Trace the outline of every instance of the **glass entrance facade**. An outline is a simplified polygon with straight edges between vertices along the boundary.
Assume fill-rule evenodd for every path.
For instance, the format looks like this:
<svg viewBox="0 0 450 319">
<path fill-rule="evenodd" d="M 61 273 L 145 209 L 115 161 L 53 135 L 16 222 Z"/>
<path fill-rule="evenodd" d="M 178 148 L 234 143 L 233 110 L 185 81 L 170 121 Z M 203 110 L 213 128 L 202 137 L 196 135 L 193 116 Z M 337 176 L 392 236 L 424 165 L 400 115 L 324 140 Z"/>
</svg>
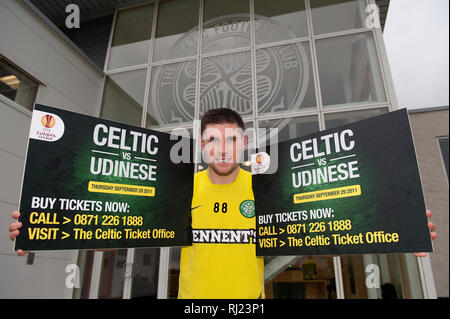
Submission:
<svg viewBox="0 0 450 319">
<path fill-rule="evenodd" d="M 247 156 L 267 138 L 263 129 L 276 127 L 279 131 L 278 140 L 282 141 L 391 111 L 397 107 L 380 29 L 371 27 L 370 0 L 162 0 L 138 6 L 118 10 L 115 16 L 105 68 L 106 76 L 101 113 L 104 118 L 168 132 L 176 128 L 186 128 L 196 136 L 198 128 L 195 124 L 207 110 L 219 107 L 229 107 L 240 113 L 244 119 L 250 138 Z M 266 259 L 266 278 L 265 287 L 268 298 L 420 298 L 422 289 L 416 259 L 413 255 L 358 256 L 301 256 L 291 259 L 280 257 Z M 122 297 L 177 298 L 180 248 L 163 248 L 105 252 L 96 269 L 92 269 L 93 279 L 99 281 L 98 298 L 117 298 Z M 372 268 L 378 270 L 380 280 L 371 286 L 367 284 L 366 279 Z M 196 170 L 206 169 L 206 165 L 200 163 Z"/>
</svg>

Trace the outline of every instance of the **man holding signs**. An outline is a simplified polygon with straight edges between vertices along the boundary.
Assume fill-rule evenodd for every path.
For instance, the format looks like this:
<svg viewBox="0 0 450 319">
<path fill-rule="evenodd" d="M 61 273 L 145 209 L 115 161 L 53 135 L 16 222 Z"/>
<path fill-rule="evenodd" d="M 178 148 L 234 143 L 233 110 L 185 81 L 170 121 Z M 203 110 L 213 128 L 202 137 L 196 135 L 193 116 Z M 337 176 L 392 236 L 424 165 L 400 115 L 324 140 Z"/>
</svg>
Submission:
<svg viewBox="0 0 450 319">
<path fill-rule="evenodd" d="M 192 214 L 193 246 L 182 248 L 179 298 L 263 298 L 263 260 L 255 253 L 256 233 L 256 220 L 253 200 L 255 185 L 253 180 L 253 192 L 251 176 L 239 168 L 240 156 L 246 146 L 247 138 L 243 133 L 243 121 L 237 113 L 229 109 L 217 109 L 206 112 L 202 120 L 202 148 L 208 160 L 209 169 L 195 174 L 194 189 L 191 212 Z M 14 222 L 9 227 L 11 241 L 20 234 L 21 222 Z M 432 239 L 436 238 L 435 227 L 430 221 L 428 225 Z M 354 168 L 347 171 L 348 176 L 358 174 Z M 21 215 L 16 210 L 11 216 L 16 219 Z M 295 185 L 305 182 L 304 176 L 301 181 L 297 178 Z M 301 144 L 294 146 L 294 151 L 300 150 Z M 24 250 L 18 250 L 17 255 L 25 255 Z M 350 147 L 347 141 L 339 147 Z M 331 152 L 332 136 L 328 140 Z M 423 257 L 426 253 L 417 253 L 416 256 Z M 317 149 L 317 154 L 328 151 Z M 300 155 L 296 152 L 293 158 L 298 159 Z M 431 212 L 427 211 L 427 217 L 431 218 Z M 305 152 L 302 157 L 308 157 L 309 153 Z"/>
</svg>

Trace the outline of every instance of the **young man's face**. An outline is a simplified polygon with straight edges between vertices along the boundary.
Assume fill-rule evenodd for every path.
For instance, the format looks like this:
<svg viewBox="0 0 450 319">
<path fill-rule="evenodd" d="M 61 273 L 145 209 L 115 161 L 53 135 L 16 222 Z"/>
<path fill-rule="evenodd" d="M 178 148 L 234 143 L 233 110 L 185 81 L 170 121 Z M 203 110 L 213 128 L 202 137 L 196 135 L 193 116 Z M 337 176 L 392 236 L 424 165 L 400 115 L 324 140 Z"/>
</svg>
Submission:
<svg viewBox="0 0 450 319">
<path fill-rule="evenodd" d="M 223 176 L 231 174 L 238 166 L 242 160 L 243 152 L 247 143 L 247 137 L 239 126 L 234 123 L 223 123 L 219 124 L 207 124 L 202 135 L 202 140 L 201 145 L 203 152 L 204 159 L 212 170 L 217 174 Z"/>
</svg>

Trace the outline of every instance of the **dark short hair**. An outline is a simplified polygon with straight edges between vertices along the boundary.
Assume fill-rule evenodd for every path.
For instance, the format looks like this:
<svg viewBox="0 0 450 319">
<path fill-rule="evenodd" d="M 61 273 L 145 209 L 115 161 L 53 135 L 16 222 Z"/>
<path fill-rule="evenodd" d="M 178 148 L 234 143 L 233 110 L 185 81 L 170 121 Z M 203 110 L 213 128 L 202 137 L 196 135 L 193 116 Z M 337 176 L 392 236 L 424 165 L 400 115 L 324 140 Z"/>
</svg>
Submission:
<svg viewBox="0 0 450 319">
<path fill-rule="evenodd" d="M 244 123 L 242 117 L 238 113 L 231 109 L 227 108 L 218 108 L 216 109 L 211 109 L 206 112 L 203 116 L 201 120 L 201 135 L 202 135 L 208 124 L 224 124 L 222 123 L 237 124 L 244 132 Z"/>
</svg>

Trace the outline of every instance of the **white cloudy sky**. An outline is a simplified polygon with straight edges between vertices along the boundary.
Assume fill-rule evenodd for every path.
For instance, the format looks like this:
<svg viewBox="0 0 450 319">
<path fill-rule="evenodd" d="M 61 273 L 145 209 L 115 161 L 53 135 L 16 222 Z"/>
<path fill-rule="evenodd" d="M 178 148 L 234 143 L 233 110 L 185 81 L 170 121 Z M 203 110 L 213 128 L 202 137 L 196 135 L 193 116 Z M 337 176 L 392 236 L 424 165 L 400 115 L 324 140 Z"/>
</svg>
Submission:
<svg viewBox="0 0 450 319">
<path fill-rule="evenodd" d="M 390 65 L 400 107 L 418 108 L 449 105 L 449 0 L 391 0 L 384 32 L 384 36 Z"/>
</svg>

